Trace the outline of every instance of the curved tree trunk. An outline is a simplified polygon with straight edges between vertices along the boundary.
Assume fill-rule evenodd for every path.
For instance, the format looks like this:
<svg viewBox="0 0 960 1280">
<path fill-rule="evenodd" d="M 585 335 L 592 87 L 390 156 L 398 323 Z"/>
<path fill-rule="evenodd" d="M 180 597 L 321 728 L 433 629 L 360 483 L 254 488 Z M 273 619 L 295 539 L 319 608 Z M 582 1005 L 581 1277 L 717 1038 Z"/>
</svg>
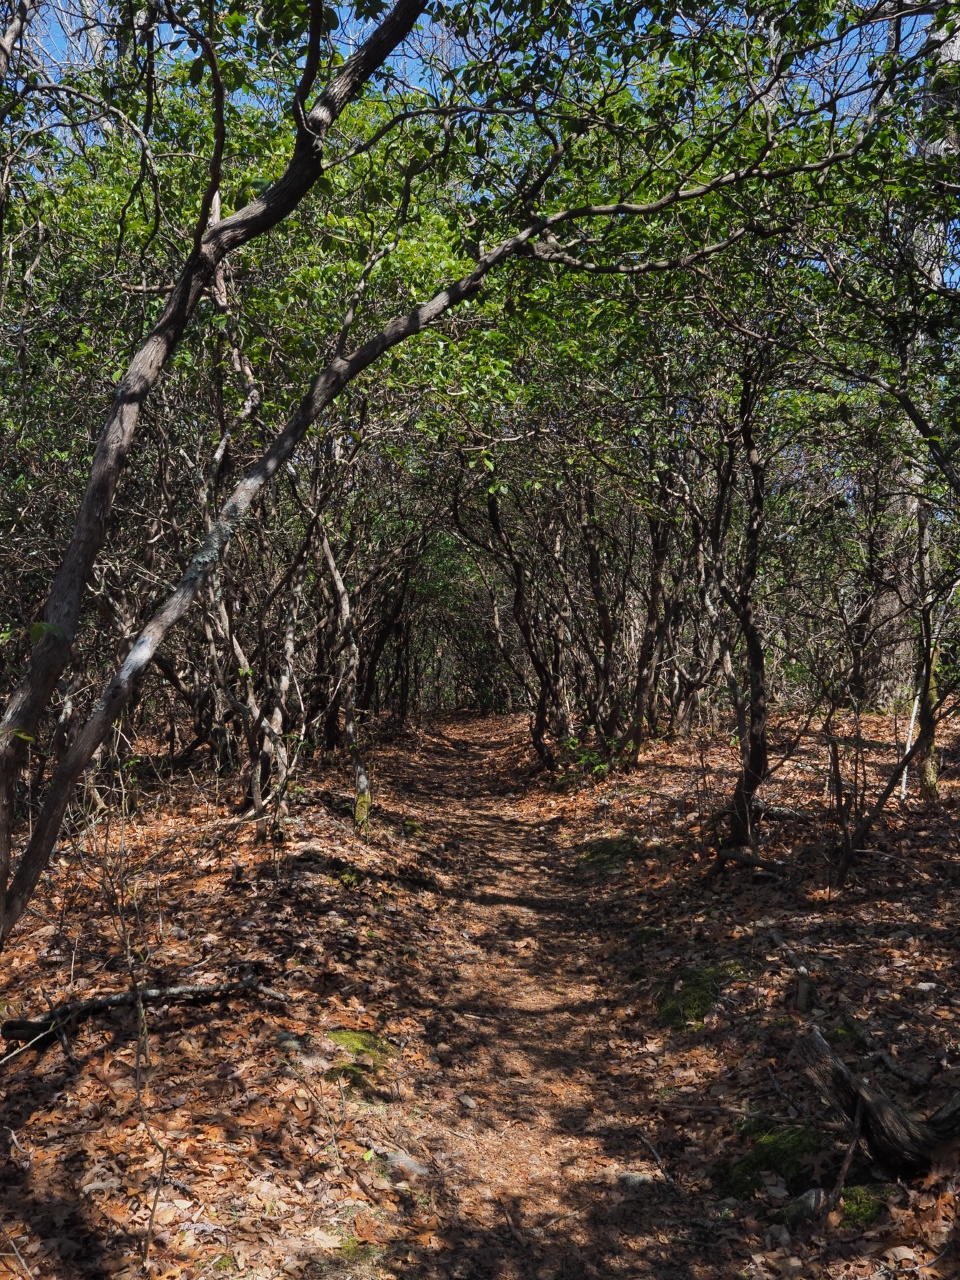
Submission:
<svg viewBox="0 0 960 1280">
<path fill-rule="evenodd" d="M 136 352 L 120 382 L 92 459 L 87 486 L 70 540 L 44 607 L 42 623 L 23 678 L 11 695 L 0 723 L 0 894 L 6 892 L 10 870 L 15 790 L 27 753 L 65 667 L 69 663 L 90 573 L 105 540 L 121 471 L 132 446 L 140 412 L 169 358 L 178 346 L 202 298 L 227 254 L 269 231 L 295 210 L 323 172 L 320 147 L 332 124 L 391 53 L 407 37 L 426 8 L 424 0 L 400 0 L 339 70 L 307 113 L 302 113 L 302 100 L 314 86 L 307 72 L 300 88 L 302 118 L 292 156 L 284 173 L 269 189 L 229 217 L 206 227 L 218 186 L 219 160 L 215 151 L 208 188 L 206 211 L 202 211 L 193 248 L 159 317 Z M 0 42 L 0 68 L 5 73 L 10 51 L 29 18 L 32 6 L 24 3 Z M 7 921 L 22 910 L 19 885 L 3 908 Z M 5 938 L 9 923 L 0 930 Z"/>
</svg>

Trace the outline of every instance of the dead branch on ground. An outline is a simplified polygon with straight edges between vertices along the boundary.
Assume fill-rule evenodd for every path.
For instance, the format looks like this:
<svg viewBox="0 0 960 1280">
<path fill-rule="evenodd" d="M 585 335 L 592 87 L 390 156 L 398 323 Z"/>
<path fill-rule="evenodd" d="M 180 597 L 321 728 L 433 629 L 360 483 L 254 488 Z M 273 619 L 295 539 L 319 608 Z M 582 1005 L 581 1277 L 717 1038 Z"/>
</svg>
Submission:
<svg viewBox="0 0 960 1280">
<path fill-rule="evenodd" d="M 118 1008 L 134 1007 L 139 1004 L 204 1003 L 252 992 L 273 1000 L 288 1002 L 291 997 L 250 978 L 227 983 L 144 988 L 139 991 L 129 990 L 99 997 L 76 1005 L 62 1005 L 52 1008 L 48 1016 L 41 1019 L 9 1019 L 0 1024 L 0 1037 L 15 1043 L 31 1042 L 31 1047 L 42 1050 L 87 1019 Z"/>
</svg>

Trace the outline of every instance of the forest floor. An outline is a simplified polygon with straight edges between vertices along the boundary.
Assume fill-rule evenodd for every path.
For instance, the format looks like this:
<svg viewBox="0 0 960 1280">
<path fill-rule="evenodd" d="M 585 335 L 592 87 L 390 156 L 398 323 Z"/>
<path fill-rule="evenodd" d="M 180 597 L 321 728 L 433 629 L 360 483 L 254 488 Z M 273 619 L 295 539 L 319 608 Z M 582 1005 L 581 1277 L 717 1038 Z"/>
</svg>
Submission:
<svg viewBox="0 0 960 1280">
<path fill-rule="evenodd" d="M 722 803 L 736 777 L 736 750 L 724 741 L 650 744 L 635 771 L 607 778 L 535 775 L 521 718 L 447 718 L 374 749 L 377 809 L 366 834 L 352 831 L 347 774 L 308 766 L 302 773 L 282 846 L 258 845 L 208 778 L 143 787 L 130 818 L 79 822 L 3 961 L 3 1016 L 38 1018 L 53 1005 L 146 986 L 211 986 L 248 977 L 263 987 L 195 1005 L 176 999 L 91 1016 L 54 1045 L 5 1058 L 0 1073 L 0 1270 L 41 1277 L 137 1276 L 151 1276 L 557 1280 L 632 1276 L 671 1279 L 957 1276 L 952 1180 L 934 1177 L 917 1186 L 885 1185 L 859 1156 L 829 1222 L 797 1216 L 793 1198 L 817 1186 L 832 1191 L 848 1137 L 796 1063 L 796 1046 L 812 1025 L 898 1101 L 926 1112 L 960 1088 L 957 799 L 948 755 L 943 804 L 933 811 L 895 800 L 846 890 L 828 890 L 826 851 L 836 831 L 801 818 L 772 825 L 763 856 L 784 859 L 782 877 L 759 877 L 740 867 L 708 881 L 703 817 Z M 822 813 L 826 749 L 812 731 L 764 791 L 769 801 Z M 871 779 L 893 763 L 891 721 L 870 721 Z M 811 971 L 809 1009 L 797 1009 L 798 961 Z M 929 1087 L 907 1081 L 940 1065 Z"/>
</svg>

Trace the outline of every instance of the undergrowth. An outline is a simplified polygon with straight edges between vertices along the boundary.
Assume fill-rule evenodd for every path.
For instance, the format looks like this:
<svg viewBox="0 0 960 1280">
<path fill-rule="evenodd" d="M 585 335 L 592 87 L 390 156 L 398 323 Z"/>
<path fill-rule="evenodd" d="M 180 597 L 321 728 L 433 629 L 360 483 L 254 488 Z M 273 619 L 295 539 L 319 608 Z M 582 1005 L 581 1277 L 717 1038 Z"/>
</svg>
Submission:
<svg viewBox="0 0 960 1280">
<path fill-rule="evenodd" d="M 740 1199 L 748 1199 L 763 1186 L 762 1173 L 779 1174 L 791 1193 L 799 1194 L 808 1188 L 811 1176 L 804 1162 L 804 1156 L 812 1156 L 822 1149 L 823 1139 L 815 1130 L 805 1127 L 764 1132 L 755 1138 L 753 1147 L 747 1155 L 736 1161 L 725 1162 L 715 1167 L 712 1178 L 714 1189 L 722 1196 L 730 1196 Z"/>
</svg>

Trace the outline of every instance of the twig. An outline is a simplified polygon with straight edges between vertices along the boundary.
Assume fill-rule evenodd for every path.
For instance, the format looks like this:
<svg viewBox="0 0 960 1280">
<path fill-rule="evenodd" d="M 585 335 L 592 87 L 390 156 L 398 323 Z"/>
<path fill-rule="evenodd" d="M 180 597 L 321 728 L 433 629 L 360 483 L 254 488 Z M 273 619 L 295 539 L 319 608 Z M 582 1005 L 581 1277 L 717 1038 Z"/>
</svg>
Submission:
<svg viewBox="0 0 960 1280">
<path fill-rule="evenodd" d="M 29 1041 L 0 1059 L 0 1066 L 2 1066 L 34 1048 L 41 1049 L 50 1043 L 50 1031 L 45 1024 L 45 1029 L 39 1034 Z"/>
<path fill-rule="evenodd" d="M 23 1258 L 17 1246 L 15 1241 L 3 1224 L 0 1224 L 0 1230 L 11 1247 L 24 1276 L 32 1280 L 32 1274 L 29 1267 Z"/>
<path fill-rule="evenodd" d="M 951 1239 L 942 1252 L 929 1262 L 920 1263 L 912 1266 L 900 1267 L 895 1271 L 885 1263 L 881 1264 L 885 1270 L 893 1274 L 900 1275 L 919 1272 L 923 1270 L 931 1268 L 936 1265 L 945 1258 L 950 1251 L 954 1248 L 955 1242 Z"/>
<path fill-rule="evenodd" d="M 834 1188 L 825 1205 L 823 1216 L 823 1225 L 826 1226 L 828 1216 L 833 1211 L 841 1193 L 850 1168 L 855 1150 L 859 1140 L 864 1110 L 863 1096 L 858 1096 L 857 1104 L 851 1137 Z"/>
<path fill-rule="evenodd" d="M 739 1119 L 761 1120 L 767 1123 L 792 1128 L 802 1127 L 796 1118 L 788 1118 L 748 1109 L 704 1104 L 693 1104 L 663 1099 L 654 1104 L 656 1109 L 668 1109 L 679 1110 L 691 1113 L 729 1116 Z M 839 1122 L 821 1120 L 808 1112 L 809 1117 L 815 1124 L 818 1129 L 827 1132 L 846 1132 L 848 1126 Z M 790 1106 L 797 1105 L 787 1100 Z"/>
<path fill-rule="evenodd" d="M 503 1197 L 498 1197 L 498 1199 L 509 1229 L 514 1238 L 522 1245 L 529 1246 L 530 1241 L 528 1237 L 522 1233 L 513 1220 Z"/>
<path fill-rule="evenodd" d="M 14 1130 L 8 1126 L 6 1131 L 9 1133 L 12 1145 L 16 1150 L 21 1152 L 29 1158 L 29 1153 L 26 1148 L 21 1145 Z"/>
<path fill-rule="evenodd" d="M 772 818 L 776 820 L 810 823 L 816 820 L 814 814 L 787 806 L 768 804 L 757 801 L 752 807 L 753 814 L 761 818 Z"/>
<path fill-rule="evenodd" d="M 808 1012 L 813 992 L 813 987 L 807 967 L 800 960 L 776 929 L 771 929 L 770 934 L 774 943 L 785 955 L 797 974 L 797 989 L 796 1004 L 799 1012 Z"/>
<path fill-rule="evenodd" d="M 69 1062 L 76 1068 L 78 1064 L 70 1045 L 64 1025 L 57 1017 L 56 1011 L 52 1002 L 45 988 L 41 987 L 41 992 L 49 1007 L 51 1014 L 55 1021 L 55 1027 L 65 1054 Z"/>
<path fill-rule="evenodd" d="M 169 1149 L 157 1136 L 150 1122 L 144 1103 L 142 1066 L 144 1058 L 149 1064 L 149 1034 L 142 990 L 134 985 L 133 992 L 135 996 L 139 1022 L 136 1052 L 135 1078 L 137 1101 L 141 1122 L 151 1144 L 161 1155 L 161 1163 L 143 1247 L 142 1260 L 142 1269 L 147 1272 L 156 1212 L 160 1194 L 165 1182 L 165 1172 L 168 1159 Z M 133 983 L 133 974 L 131 970 L 131 980 Z"/>
<path fill-rule="evenodd" d="M 768 1065 L 767 1072 L 779 1098 L 788 1105 L 815 1123 L 815 1118 L 812 1114 L 807 1106 L 801 1101 L 795 1099 L 785 1091 L 779 1082 L 772 1068 Z"/>
<path fill-rule="evenodd" d="M 640 1132 L 637 1136 L 650 1153 L 655 1161 L 663 1177 L 666 1184 L 674 1190 L 678 1190 L 678 1185 L 668 1172 L 660 1155 L 654 1145 Z"/>
<path fill-rule="evenodd" d="M 341 1121 L 336 1126 L 322 1092 L 322 1082 L 318 1093 L 290 1056 L 284 1055 L 289 1071 L 300 1081 L 311 1096 L 318 1104 L 326 1120 L 340 1173 L 345 1169 L 338 1141 L 338 1135 L 342 1128 L 345 1121 L 345 1100 L 342 1085 L 340 1085 L 341 1103 Z"/>
<path fill-rule="evenodd" d="M 555 1225 L 559 1222 L 569 1218 L 579 1218 L 582 1214 L 577 1210 L 573 1210 L 566 1212 L 557 1214 L 550 1218 L 542 1224 L 541 1230 L 546 1230 Z"/>
<path fill-rule="evenodd" d="M 655 1101 L 653 1105 L 656 1109 L 669 1108 L 704 1114 L 721 1114 L 744 1118 L 756 1117 L 759 1113 L 755 1110 L 714 1104 L 689 1103 L 680 1099 L 662 1098 Z M 783 1123 L 795 1123 L 790 1120 Z M 763 1117 L 773 1119 L 774 1117 Z"/>
<path fill-rule="evenodd" d="M 161 1146 L 162 1155 L 161 1166 L 153 1201 L 144 1244 L 142 1265 L 145 1271 L 148 1262 L 158 1201 L 164 1182 L 165 1171 L 168 1155 L 168 1149 Z"/>
</svg>

